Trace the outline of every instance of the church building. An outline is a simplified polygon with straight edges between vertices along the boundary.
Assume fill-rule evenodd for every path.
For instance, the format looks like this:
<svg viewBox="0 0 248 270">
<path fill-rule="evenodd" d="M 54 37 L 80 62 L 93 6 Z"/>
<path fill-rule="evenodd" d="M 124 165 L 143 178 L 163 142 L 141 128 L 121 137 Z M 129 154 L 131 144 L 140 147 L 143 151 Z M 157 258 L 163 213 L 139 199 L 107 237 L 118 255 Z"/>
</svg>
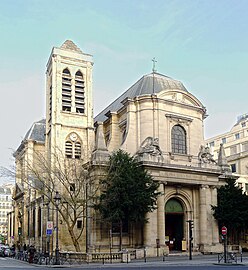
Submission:
<svg viewBox="0 0 248 270">
<path fill-rule="evenodd" d="M 83 52 L 71 41 L 67 40 L 60 48 L 53 48 L 48 61 L 46 75 L 46 120 L 35 123 L 22 142 L 15 154 L 18 171 L 23 170 L 22 160 L 27 155 L 31 155 L 34 148 L 42 151 L 50 157 L 51 163 L 55 162 L 52 158 L 52 153 L 57 147 L 63 151 L 66 159 L 84 159 L 96 164 L 106 165 L 110 154 L 118 149 L 122 149 L 137 157 L 141 165 L 152 175 L 153 179 L 159 183 L 159 190 L 161 194 L 158 198 L 156 210 L 148 214 L 148 222 L 145 226 L 144 231 L 134 228 L 127 227 L 123 237 L 123 246 L 128 249 L 146 247 L 148 254 L 152 256 L 157 254 L 157 248 L 161 248 L 171 251 L 187 251 L 189 244 L 189 220 L 194 224 L 193 233 L 193 250 L 205 253 L 218 252 L 222 250 L 217 222 L 213 216 L 211 205 L 217 205 L 217 188 L 223 184 L 227 168 L 214 160 L 208 149 L 204 144 L 204 120 L 207 116 L 206 109 L 200 101 L 184 86 L 182 82 L 154 71 L 140 78 L 128 89 L 94 118 L 93 113 L 92 86 L 93 81 L 92 77 L 93 61 L 92 56 Z M 25 206 L 29 196 L 22 183 L 21 179 L 17 177 L 14 197 L 16 204 L 16 214 L 15 239 L 18 239 L 18 228 L 29 222 L 23 220 L 33 213 L 38 218 L 33 218 L 33 222 L 41 221 L 42 210 L 45 218 L 45 210 L 38 199 L 37 194 L 33 197 L 38 204 L 33 209 L 41 208 L 41 212 L 34 213 Z M 93 251 L 98 247 L 108 247 L 110 242 L 113 247 L 118 246 L 118 238 L 116 234 L 110 233 L 108 228 L 99 224 L 97 219 L 88 219 L 88 230 L 81 237 L 86 239 L 88 247 Z M 26 243 L 31 236 L 35 243 L 41 247 L 45 237 L 45 228 L 43 223 L 43 231 L 39 224 L 31 235 L 25 234 L 25 228 L 22 233 L 22 241 Z M 60 235 L 60 250 L 67 250 L 74 249 L 67 243 L 63 242 L 64 235 Z M 100 167 L 95 166 L 95 172 Z"/>
</svg>

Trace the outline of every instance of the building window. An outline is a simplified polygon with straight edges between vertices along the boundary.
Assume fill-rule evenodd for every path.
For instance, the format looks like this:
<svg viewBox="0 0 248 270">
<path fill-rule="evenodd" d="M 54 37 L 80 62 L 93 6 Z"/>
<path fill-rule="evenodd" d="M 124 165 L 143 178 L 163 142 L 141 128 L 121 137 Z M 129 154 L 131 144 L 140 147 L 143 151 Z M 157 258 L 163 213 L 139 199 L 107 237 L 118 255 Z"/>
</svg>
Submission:
<svg viewBox="0 0 248 270">
<path fill-rule="evenodd" d="M 186 148 L 186 132 L 183 127 L 179 125 L 174 125 L 171 132 L 172 144 L 172 152 L 174 153 L 181 154 L 185 154 L 187 153 Z"/>
<path fill-rule="evenodd" d="M 222 138 L 222 144 L 225 144 L 226 142 L 226 138 Z"/>
<path fill-rule="evenodd" d="M 215 143 L 214 145 L 214 141 L 213 141 L 209 143 L 209 147 L 214 147 Z"/>
<path fill-rule="evenodd" d="M 246 122 L 242 122 L 241 125 L 242 127 L 246 127 Z"/>
<path fill-rule="evenodd" d="M 77 229 L 82 229 L 82 220 L 77 220 Z"/>
<path fill-rule="evenodd" d="M 81 143 L 79 142 L 75 142 L 74 155 L 74 156 L 76 159 L 80 159 L 81 155 Z"/>
<path fill-rule="evenodd" d="M 52 112 L 52 81 L 50 81 L 49 94 L 49 115 L 48 119 L 49 127 L 51 126 Z"/>
<path fill-rule="evenodd" d="M 70 190 L 71 192 L 75 192 L 75 183 L 70 183 Z"/>
<path fill-rule="evenodd" d="M 238 140 L 236 139 L 240 139 L 240 134 L 238 133 L 235 134 L 235 139 Z"/>
<path fill-rule="evenodd" d="M 82 73 L 79 71 L 77 71 L 75 75 L 75 102 L 76 112 L 80 113 L 84 113 L 85 105 L 84 86 L 84 79 Z"/>
<path fill-rule="evenodd" d="M 71 133 L 69 137 L 70 139 L 71 140 L 67 140 L 65 144 L 65 154 L 67 158 L 71 158 L 80 159 L 81 157 L 81 144 L 78 140 L 78 137 L 76 133 Z"/>
<path fill-rule="evenodd" d="M 118 222 L 113 222 L 112 225 L 112 234 L 120 234 L 120 223 Z M 126 219 L 122 221 L 122 233 L 128 233 L 128 219 Z"/>
<path fill-rule="evenodd" d="M 73 145 L 71 141 L 66 141 L 65 146 L 65 153 L 67 158 L 72 158 L 73 156 L 73 149 L 72 151 Z"/>
<path fill-rule="evenodd" d="M 70 73 L 68 69 L 64 69 L 62 75 L 62 110 L 65 111 L 71 111 L 72 94 L 71 87 L 71 77 Z"/>
<path fill-rule="evenodd" d="M 231 164 L 231 170 L 234 174 L 236 171 L 236 164 Z"/>
</svg>

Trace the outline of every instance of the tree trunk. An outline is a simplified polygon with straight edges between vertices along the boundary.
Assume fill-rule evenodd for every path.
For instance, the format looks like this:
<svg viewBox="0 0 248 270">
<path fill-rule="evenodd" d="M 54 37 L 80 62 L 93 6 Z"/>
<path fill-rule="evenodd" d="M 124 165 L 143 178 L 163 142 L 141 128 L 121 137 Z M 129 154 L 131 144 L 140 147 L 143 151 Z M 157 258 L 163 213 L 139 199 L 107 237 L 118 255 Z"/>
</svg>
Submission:
<svg viewBox="0 0 248 270">
<path fill-rule="evenodd" d="M 141 245 L 144 246 L 144 224 L 142 223 L 140 224 L 141 230 Z"/>
<path fill-rule="evenodd" d="M 122 219 L 120 222 L 120 240 L 119 249 L 121 252 L 122 248 L 122 226 L 123 228 L 122 223 Z"/>
<path fill-rule="evenodd" d="M 69 233 L 72 241 L 75 248 L 76 253 L 77 252 L 80 252 L 81 250 L 79 243 L 75 236 L 73 229 L 68 228 Z"/>
</svg>

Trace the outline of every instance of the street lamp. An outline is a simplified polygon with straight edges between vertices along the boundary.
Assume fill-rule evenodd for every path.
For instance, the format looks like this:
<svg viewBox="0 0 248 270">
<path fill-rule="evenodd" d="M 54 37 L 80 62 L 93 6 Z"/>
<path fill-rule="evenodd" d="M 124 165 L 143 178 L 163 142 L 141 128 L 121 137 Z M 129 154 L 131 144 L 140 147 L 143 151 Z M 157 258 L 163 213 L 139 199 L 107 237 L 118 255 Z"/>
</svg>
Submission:
<svg viewBox="0 0 248 270">
<path fill-rule="evenodd" d="M 59 253 L 58 236 L 58 211 L 59 211 L 58 207 L 61 200 L 61 199 L 60 195 L 58 191 L 56 191 L 56 196 L 55 194 L 54 200 L 56 207 L 56 240 L 55 257 L 55 265 L 59 265 L 60 264 L 59 259 Z"/>
</svg>

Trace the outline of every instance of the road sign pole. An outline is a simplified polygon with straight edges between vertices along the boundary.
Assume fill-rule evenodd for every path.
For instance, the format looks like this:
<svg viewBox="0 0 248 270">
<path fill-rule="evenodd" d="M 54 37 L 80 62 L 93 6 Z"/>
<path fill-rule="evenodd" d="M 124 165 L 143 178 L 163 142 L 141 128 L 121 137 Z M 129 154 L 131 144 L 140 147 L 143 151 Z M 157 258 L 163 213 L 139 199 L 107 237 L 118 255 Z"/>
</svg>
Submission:
<svg viewBox="0 0 248 270">
<path fill-rule="evenodd" d="M 227 227 L 223 226 L 221 229 L 221 232 L 224 239 L 224 263 L 227 263 Z"/>
<path fill-rule="evenodd" d="M 224 263 L 227 263 L 227 242 L 226 235 L 222 236 L 224 237 Z"/>
</svg>

